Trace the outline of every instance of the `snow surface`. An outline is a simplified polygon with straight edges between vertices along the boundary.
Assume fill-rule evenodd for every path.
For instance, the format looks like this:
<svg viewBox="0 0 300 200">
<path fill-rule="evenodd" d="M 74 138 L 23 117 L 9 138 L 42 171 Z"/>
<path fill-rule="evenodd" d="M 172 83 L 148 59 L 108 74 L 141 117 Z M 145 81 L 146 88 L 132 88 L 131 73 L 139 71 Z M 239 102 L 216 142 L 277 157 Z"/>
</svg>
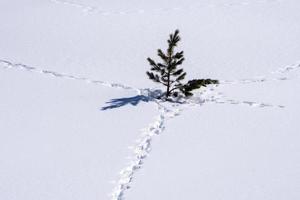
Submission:
<svg viewBox="0 0 300 200">
<path fill-rule="evenodd" d="M 0 7 L 0 154 L 0 200 L 55 200 L 154 199 L 192 199 L 221 200 L 243 199 L 300 200 L 300 149 L 299 144 L 300 92 L 300 12 L 300 2 L 296 0 L 163 0 L 143 1 L 139 0 L 123 1 L 85 0 L 0 0 Z M 144 72 L 149 69 L 145 57 L 155 58 L 156 48 L 166 48 L 167 35 L 176 29 L 180 28 L 182 40 L 178 48 L 184 50 L 186 59 L 183 66 L 189 78 L 217 78 L 222 84 L 197 91 L 194 97 L 181 103 L 162 102 L 153 98 L 161 92 L 159 86 L 148 80 Z"/>
</svg>

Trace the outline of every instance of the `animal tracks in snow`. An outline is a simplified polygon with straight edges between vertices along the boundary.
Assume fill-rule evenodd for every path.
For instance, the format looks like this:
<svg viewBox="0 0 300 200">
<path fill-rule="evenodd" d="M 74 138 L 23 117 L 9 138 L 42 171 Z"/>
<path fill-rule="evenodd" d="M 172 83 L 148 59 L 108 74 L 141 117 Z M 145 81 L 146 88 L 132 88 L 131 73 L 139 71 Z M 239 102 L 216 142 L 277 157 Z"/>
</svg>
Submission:
<svg viewBox="0 0 300 200">
<path fill-rule="evenodd" d="M 221 7 L 219 6 L 226 7 L 245 6 L 250 5 L 256 3 L 278 3 L 282 1 L 280 0 L 263 0 L 249 1 L 241 0 L 236 2 L 218 3 L 200 3 L 192 5 L 182 6 L 160 8 L 146 9 L 138 8 L 140 9 L 116 10 L 106 10 L 102 8 L 95 6 L 85 4 L 81 3 L 72 2 L 68 0 L 50 0 L 51 2 L 64 5 L 69 6 L 80 9 L 82 12 L 87 13 L 96 13 L 104 16 L 115 15 L 124 15 L 137 14 L 152 13 L 171 12 L 187 10 L 194 10 L 199 9 L 205 7 Z"/>
<path fill-rule="evenodd" d="M 124 195 L 126 190 L 130 189 L 130 184 L 133 180 L 135 174 L 143 165 L 145 159 L 150 155 L 152 141 L 155 136 L 161 134 L 165 128 L 165 122 L 169 119 L 179 115 L 182 110 L 178 108 L 178 104 L 174 104 L 170 110 L 164 106 L 159 103 L 161 102 L 156 101 L 158 108 L 159 114 L 156 118 L 154 122 L 150 123 L 146 128 L 142 129 L 141 137 L 137 139 L 136 143 L 133 147 L 129 147 L 132 151 L 132 155 L 128 164 L 125 168 L 120 171 L 119 175 L 119 179 L 116 183 L 116 185 L 112 192 L 111 196 L 113 200 L 120 200 L 124 199 Z"/>
<path fill-rule="evenodd" d="M 297 63 L 293 65 L 289 65 L 281 68 L 271 73 L 276 74 L 285 74 L 291 72 L 292 72 L 298 69 L 299 71 L 300 67 L 300 61 L 297 62 Z"/>
<path fill-rule="evenodd" d="M 263 77 L 259 78 L 244 79 L 236 80 L 222 80 L 221 79 L 220 84 L 245 84 L 256 83 L 260 83 L 274 81 L 282 81 L 289 80 L 289 78 L 288 77 L 284 77 L 268 78 Z"/>
<path fill-rule="evenodd" d="M 275 105 L 267 103 L 231 99 L 226 97 L 221 92 L 217 92 L 212 86 L 198 93 L 194 97 L 181 101 L 170 103 L 159 100 L 155 97 L 162 95 L 162 90 L 146 89 L 139 89 L 118 83 L 109 83 L 99 80 L 94 80 L 84 77 L 66 74 L 30 66 L 25 64 L 12 62 L 5 60 L 0 60 L 0 67 L 4 69 L 12 69 L 52 76 L 57 78 L 70 79 L 99 85 L 107 87 L 129 90 L 133 90 L 137 92 L 137 96 L 143 97 L 143 102 L 151 102 L 156 104 L 159 114 L 155 118 L 155 120 L 142 130 L 142 132 L 135 145 L 130 148 L 132 151 L 129 162 L 120 172 L 119 175 L 118 180 L 114 182 L 115 186 L 110 196 L 113 200 L 123 200 L 126 190 L 130 189 L 130 185 L 134 178 L 135 174 L 143 165 L 151 150 L 152 141 L 156 136 L 161 134 L 164 131 L 167 121 L 179 115 L 187 108 L 196 106 L 200 106 L 207 103 L 247 106 L 255 108 L 284 108 L 284 105 Z M 298 63 L 278 69 L 273 74 L 285 75 L 278 78 L 253 78 L 229 81 L 221 81 L 221 84 L 238 84 L 259 83 L 263 83 L 267 81 L 285 81 L 290 79 L 287 74 L 300 68 L 300 61 Z M 121 103 L 120 106 L 109 106 L 104 109 L 121 107 Z M 132 98 L 124 98 L 127 101 Z M 133 98 L 136 101 L 140 99 Z"/>
<path fill-rule="evenodd" d="M 216 93 L 218 94 L 213 94 L 210 96 L 200 100 L 205 102 L 208 103 L 222 104 L 237 105 L 244 106 L 242 105 L 249 106 L 255 108 L 283 108 L 286 106 L 280 105 L 276 105 L 268 103 L 263 102 L 249 101 L 243 100 L 239 100 L 231 99 L 226 97 L 221 93 Z M 196 102 L 200 102 L 195 100 L 190 103 L 198 104 L 200 104 Z"/>
<path fill-rule="evenodd" d="M 138 91 L 138 89 L 134 88 L 133 87 L 118 83 L 110 83 L 99 80 L 93 80 L 88 78 L 77 76 L 61 73 L 49 70 L 46 70 L 34 67 L 19 63 L 15 63 L 5 60 L 0 60 L 0 66 L 4 68 L 5 69 L 12 69 L 25 70 L 25 71 L 37 73 L 52 76 L 58 78 L 69 79 L 73 80 L 82 81 L 88 83 L 100 85 L 113 88 L 117 88 L 129 90 L 133 90 Z"/>
<path fill-rule="evenodd" d="M 288 74 L 295 71 L 300 69 L 300 61 L 299 61 L 294 64 L 283 67 L 282 67 L 272 72 L 271 73 L 271 74 L 276 75 L 278 75 L 278 77 L 268 77 L 264 76 L 252 78 L 235 80 L 222 80 L 221 79 L 220 84 L 245 84 L 256 83 L 260 83 L 276 81 L 283 81 L 290 80 L 292 79 L 288 76 L 286 75 Z"/>
</svg>

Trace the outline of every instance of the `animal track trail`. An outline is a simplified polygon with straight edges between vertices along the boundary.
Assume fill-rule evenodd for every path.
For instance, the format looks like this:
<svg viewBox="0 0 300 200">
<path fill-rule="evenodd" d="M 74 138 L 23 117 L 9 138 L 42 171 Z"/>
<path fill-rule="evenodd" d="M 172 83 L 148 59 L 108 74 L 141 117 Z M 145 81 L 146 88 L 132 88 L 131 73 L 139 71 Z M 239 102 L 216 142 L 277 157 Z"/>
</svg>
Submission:
<svg viewBox="0 0 300 200">
<path fill-rule="evenodd" d="M 207 103 L 223 104 L 238 105 L 244 105 L 256 108 L 274 107 L 275 108 L 284 108 L 284 106 L 257 102 L 247 101 L 240 101 L 228 99 L 220 92 L 216 93 L 216 92 L 212 87 L 208 90 L 201 93 L 200 92 L 200 96 L 189 99 L 185 99 L 180 102 L 171 103 L 167 102 L 163 102 L 152 97 L 151 90 L 144 89 L 146 90 L 143 92 L 148 92 L 150 98 L 152 102 L 156 103 L 159 113 L 159 115 L 155 118 L 154 122 L 150 123 L 146 128 L 142 129 L 142 133 L 140 137 L 137 141 L 135 145 L 129 148 L 132 152 L 132 156 L 130 156 L 130 161 L 119 173 L 119 180 L 112 182 L 116 185 L 113 190 L 110 196 L 112 200 L 124 200 L 126 191 L 130 189 L 137 172 L 142 168 L 147 158 L 150 154 L 152 149 L 152 141 L 154 140 L 155 136 L 159 136 L 165 130 L 166 126 L 166 122 L 177 116 L 181 115 L 182 112 L 189 108 L 196 106 L 201 106 Z"/>
<path fill-rule="evenodd" d="M 117 181 L 117 185 L 114 189 L 111 195 L 113 200 L 122 200 L 124 196 L 125 191 L 128 190 L 136 172 L 141 168 L 145 160 L 148 156 L 151 150 L 151 145 L 153 137 L 162 133 L 165 127 L 165 122 L 170 119 L 180 114 L 181 110 L 178 104 L 173 104 L 170 109 L 163 105 L 162 104 L 164 103 L 154 98 L 154 97 L 161 94 L 160 90 L 142 89 L 137 89 L 132 87 L 117 83 L 107 83 L 102 81 L 89 79 L 84 77 L 70 75 L 48 70 L 46 70 L 19 63 L 15 63 L 5 60 L 0 60 L 0 67 L 7 70 L 10 69 L 23 70 L 23 71 L 47 75 L 52 76 L 56 78 L 60 78 L 76 80 L 81 81 L 88 83 L 99 84 L 103 86 L 115 88 L 119 88 L 129 90 L 135 90 L 139 94 L 143 94 L 147 96 L 151 102 L 153 102 L 157 105 L 159 113 L 154 122 L 150 123 L 147 127 L 143 129 L 140 137 L 137 141 L 137 144 L 132 148 L 133 154 L 130 162 L 125 168 L 121 170 L 119 180 Z"/>
<path fill-rule="evenodd" d="M 283 81 L 290 80 L 290 78 L 286 77 L 282 77 L 268 78 L 263 77 L 259 78 L 251 78 L 247 79 L 231 80 L 222 80 L 221 79 L 220 84 L 244 84 L 261 83 L 275 81 Z"/>
<path fill-rule="evenodd" d="M 234 2 L 222 3 L 200 3 L 192 5 L 182 6 L 178 6 L 169 8 L 169 7 L 162 8 L 144 9 L 142 8 L 130 10 L 106 10 L 99 7 L 85 4 L 72 2 L 67 0 L 48 0 L 56 4 L 60 4 L 80 9 L 82 12 L 87 13 L 94 13 L 99 14 L 104 16 L 115 15 L 121 15 L 119 16 L 126 15 L 134 14 L 155 13 L 168 12 L 185 11 L 196 10 L 202 8 L 224 7 L 236 7 L 247 6 L 255 3 L 258 4 L 275 3 L 279 3 L 283 1 L 281 0 L 273 0 L 245 1 Z"/>
<path fill-rule="evenodd" d="M 284 106 L 258 102 L 248 101 L 240 101 L 226 98 L 222 93 L 218 93 L 212 88 L 200 93 L 200 97 L 195 97 L 180 103 L 174 103 L 170 104 L 167 102 L 165 103 L 156 99 L 155 96 L 162 94 L 158 90 L 144 89 L 138 89 L 118 83 L 109 83 L 98 80 L 93 80 L 88 78 L 66 74 L 61 73 L 49 70 L 45 70 L 20 63 L 15 63 L 5 60 L 0 60 L 0 66 L 4 69 L 14 69 L 46 75 L 52 76 L 56 78 L 60 78 L 76 80 L 108 87 L 117 88 L 136 91 L 138 94 L 147 96 L 150 100 L 152 102 L 156 104 L 159 113 L 155 120 L 142 130 L 142 132 L 135 145 L 131 147 L 132 155 L 128 164 L 120 171 L 118 180 L 114 183 L 116 184 L 110 196 L 112 200 L 124 200 L 126 191 L 131 188 L 131 184 L 136 174 L 143 166 L 151 151 L 153 139 L 164 131 L 167 121 L 179 115 L 187 108 L 202 105 L 208 103 L 238 105 L 244 105 L 256 108 L 264 108 L 268 107 L 279 108 L 284 108 Z M 290 67 L 285 67 L 281 73 L 286 73 L 294 70 L 300 68 L 300 64 Z M 264 82 L 263 79 L 247 79 L 246 83 L 249 82 Z"/>
<path fill-rule="evenodd" d="M 239 101 L 239 100 L 223 98 L 224 99 L 215 99 L 210 101 L 211 103 L 222 104 L 240 105 L 244 105 L 249 106 L 255 108 L 267 108 L 265 107 L 274 108 L 285 108 L 285 106 L 281 105 L 276 105 L 268 103 L 252 101 L 248 101 L 244 100 L 245 101 Z"/>
<path fill-rule="evenodd" d="M 296 62 L 296 63 L 292 65 L 288 65 L 284 67 L 282 67 L 277 70 L 272 72 L 272 74 L 280 74 L 280 75 L 288 73 L 293 72 L 296 70 L 299 70 L 300 68 L 300 61 Z"/>
<path fill-rule="evenodd" d="M 278 69 L 270 73 L 272 76 L 269 75 L 269 77 L 265 76 L 256 77 L 252 78 L 235 80 L 221 80 L 220 83 L 225 85 L 227 84 L 231 85 L 232 84 L 244 84 L 261 83 L 277 81 L 283 81 L 294 80 L 295 78 L 299 79 L 299 76 L 292 78 L 290 77 L 292 72 L 294 73 L 298 70 L 300 69 L 300 61 L 299 61 L 294 64 L 285 66 Z M 207 102 L 219 104 L 241 105 L 244 105 L 249 106 L 255 108 L 285 108 L 285 106 L 283 105 L 276 105 L 268 103 L 252 101 L 230 99 L 226 97 L 221 93 L 206 99 L 205 101 Z M 276 77 L 273 76 L 275 75 Z"/>
<path fill-rule="evenodd" d="M 191 106 L 201 106 L 205 104 L 224 104 L 228 105 L 245 106 L 249 106 L 253 108 L 279 108 L 281 109 L 286 107 L 283 105 L 278 105 L 269 103 L 253 101 L 243 100 L 239 100 L 228 98 L 222 93 L 220 92 L 216 92 L 214 88 L 209 88 L 211 89 L 206 90 L 197 94 L 201 96 L 199 96 L 193 97 L 186 102 Z"/>
<path fill-rule="evenodd" d="M 174 103 L 168 104 L 168 102 L 165 102 L 169 107 L 164 106 L 161 101 L 155 99 L 150 96 L 151 100 L 152 101 L 157 104 L 158 110 L 160 114 L 156 118 L 156 120 L 143 129 L 140 138 L 136 141 L 136 145 L 130 148 L 132 151 L 132 155 L 130 161 L 127 166 L 120 171 L 118 181 L 114 182 L 116 185 L 111 195 L 112 200 L 124 200 L 126 191 L 131 188 L 131 184 L 135 176 L 139 169 L 141 169 L 145 161 L 151 152 L 152 142 L 154 138 L 162 133 L 166 127 L 166 121 L 178 116 L 186 109 L 190 107 L 199 106 L 208 103 L 222 104 L 239 105 L 244 105 L 249 106 L 255 108 L 264 108 L 268 107 L 279 108 L 285 108 L 281 105 L 276 105 L 265 103 L 250 101 L 240 101 L 231 99 L 227 99 L 221 92 L 216 93 L 214 89 L 212 88 L 207 91 L 202 92 L 200 96 L 189 99 L 179 103 Z"/>
<path fill-rule="evenodd" d="M 131 188 L 131 184 L 138 170 L 141 169 L 145 161 L 149 155 L 151 151 L 152 146 L 152 142 L 156 135 L 160 135 L 164 130 L 166 121 L 170 119 L 179 115 L 183 111 L 178 104 L 174 104 L 170 109 L 162 105 L 160 101 L 154 100 L 158 108 L 159 114 L 152 123 L 149 124 L 146 128 L 142 129 L 141 137 L 137 139 L 135 145 L 128 148 L 132 150 L 132 156 L 130 156 L 130 162 L 120 172 L 118 181 L 114 182 L 116 185 L 111 194 L 110 195 L 112 200 L 123 200 L 125 197 L 125 192 Z"/>
<path fill-rule="evenodd" d="M 235 84 L 244 84 L 261 83 L 279 81 L 285 81 L 292 80 L 292 78 L 290 78 L 290 73 L 294 72 L 294 73 L 298 70 L 300 70 L 300 61 L 299 61 L 294 64 L 285 66 L 278 69 L 274 71 L 270 72 L 270 75 L 264 76 L 259 76 L 251 78 L 242 79 L 234 80 L 221 80 L 220 83 L 225 85 L 228 84 L 228 85 Z M 275 74 L 275 78 L 274 76 Z"/>
<path fill-rule="evenodd" d="M 0 66 L 4 69 L 13 69 L 36 73 L 39 74 L 48 75 L 56 78 L 69 79 L 73 80 L 82 81 L 86 83 L 99 85 L 107 87 L 122 89 L 129 90 L 133 90 L 137 92 L 141 91 L 140 90 L 136 88 L 122 84 L 118 83 L 110 83 L 99 80 L 95 80 L 84 77 L 76 76 L 68 74 L 61 73 L 49 70 L 42 69 L 35 67 L 30 66 L 20 63 L 15 63 L 5 60 L 0 60 Z"/>
</svg>

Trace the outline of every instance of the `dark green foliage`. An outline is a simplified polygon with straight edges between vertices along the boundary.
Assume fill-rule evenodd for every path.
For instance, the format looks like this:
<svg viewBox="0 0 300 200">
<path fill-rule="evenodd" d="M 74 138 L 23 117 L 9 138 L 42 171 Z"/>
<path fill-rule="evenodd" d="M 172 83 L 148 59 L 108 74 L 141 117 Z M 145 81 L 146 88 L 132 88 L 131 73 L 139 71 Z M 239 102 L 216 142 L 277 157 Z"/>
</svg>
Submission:
<svg viewBox="0 0 300 200">
<path fill-rule="evenodd" d="M 151 58 L 147 58 L 148 61 L 151 67 L 151 72 L 147 71 L 146 73 L 150 79 L 165 86 L 166 86 L 166 94 L 165 92 L 166 98 L 173 96 L 177 97 L 181 93 L 188 97 L 193 95 L 192 91 L 201 87 L 205 87 L 209 84 L 219 84 L 218 80 L 206 79 L 199 79 L 191 80 L 184 84 L 180 82 L 185 79 L 186 73 L 182 68 L 178 69 L 176 68 L 183 63 L 184 60 L 183 51 L 174 53 L 174 49 L 177 45 L 177 44 L 181 39 L 179 36 L 179 30 L 175 30 L 174 34 L 170 34 L 168 41 L 168 48 L 165 54 L 161 49 L 158 49 L 158 56 L 164 61 L 161 63 L 157 63 L 153 60 Z"/>
<path fill-rule="evenodd" d="M 193 79 L 195 80 L 191 80 L 180 88 L 179 88 L 182 93 L 186 96 L 190 96 L 194 95 L 190 92 L 193 90 L 198 89 L 203 86 L 204 87 L 205 87 L 210 84 L 218 84 L 218 82 L 217 80 L 207 79 Z"/>
</svg>

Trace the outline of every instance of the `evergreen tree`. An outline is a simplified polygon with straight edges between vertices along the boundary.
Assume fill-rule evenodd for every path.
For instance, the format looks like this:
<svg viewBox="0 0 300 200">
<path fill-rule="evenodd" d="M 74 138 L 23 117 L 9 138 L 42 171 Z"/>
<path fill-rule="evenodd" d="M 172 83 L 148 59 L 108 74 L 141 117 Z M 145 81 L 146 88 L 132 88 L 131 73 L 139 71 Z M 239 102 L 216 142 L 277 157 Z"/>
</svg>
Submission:
<svg viewBox="0 0 300 200">
<path fill-rule="evenodd" d="M 168 48 L 165 54 L 161 49 L 158 49 L 158 56 L 164 61 L 161 63 L 157 63 L 150 58 L 146 58 L 151 66 L 151 72 L 147 71 L 146 73 L 150 79 L 165 86 L 166 90 L 165 96 L 167 98 L 171 96 L 177 97 L 180 93 L 186 96 L 191 96 L 193 95 L 192 91 L 201 87 L 205 87 L 209 84 L 219 84 L 218 80 L 206 79 L 197 79 L 191 80 L 184 84 L 180 82 L 185 79 L 186 74 L 181 67 L 180 69 L 176 68 L 181 65 L 184 60 L 183 51 L 178 52 L 174 53 L 174 49 L 177 45 L 177 44 L 181 39 L 179 35 L 179 30 L 175 30 L 174 34 L 170 34 L 168 41 Z"/>
</svg>

